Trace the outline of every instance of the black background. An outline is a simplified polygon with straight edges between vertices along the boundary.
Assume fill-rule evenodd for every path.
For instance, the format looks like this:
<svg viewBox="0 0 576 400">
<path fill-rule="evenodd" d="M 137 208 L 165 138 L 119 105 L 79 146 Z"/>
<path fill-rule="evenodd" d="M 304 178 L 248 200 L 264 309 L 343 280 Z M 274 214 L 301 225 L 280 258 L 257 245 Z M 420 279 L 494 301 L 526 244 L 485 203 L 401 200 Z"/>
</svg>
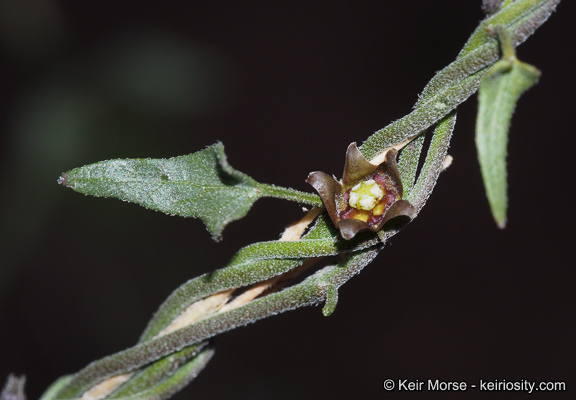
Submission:
<svg viewBox="0 0 576 400">
<path fill-rule="evenodd" d="M 1 173 L 0 378 L 11 372 L 28 375 L 28 398 L 35 399 L 56 377 L 77 371 L 92 361 L 133 345 L 155 309 L 178 285 L 195 276 L 220 267 L 244 244 L 275 239 L 284 226 L 302 215 L 299 206 L 272 199 L 260 200 L 246 218 L 227 227 L 222 243 L 213 242 L 199 221 L 167 216 L 113 200 L 84 197 L 55 184 L 60 172 L 88 163 L 111 158 L 168 157 L 194 152 L 222 140 L 232 165 L 260 181 L 309 190 L 304 181 L 309 171 L 321 170 L 340 176 L 346 147 L 408 113 L 432 74 L 452 61 L 483 15 L 478 1 L 252 2 L 34 1 L 25 6 L 14 0 L 0 7 L 2 35 L 0 90 Z M 533 393 L 534 398 L 572 398 L 575 389 L 574 262 L 574 56 L 573 33 L 574 1 L 564 1 L 549 21 L 517 51 L 519 58 L 543 70 L 541 81 L 522 98 L 513 119 L 509 147 L 509 211 L 507 228 L 499 231 L 493 223 L 484 194 L 474 147 L 475 96 L 461 106 L 450 153 L 454 158 L 418 219 L 393 239 L 377 260 L 341 289 L 338 307 L 329 319 L 322 316 L 320 308 L 301 309 L 216 337 L 216 354 L 202 374 L 175 399 L 458 398 L 525 398 L 527 394 L 466 392 L 460 395 L 384 392 L 383 379 L 441 379 L 478 384 L 479 380 L 565 381 L 568 393 Z"/>
</svg>

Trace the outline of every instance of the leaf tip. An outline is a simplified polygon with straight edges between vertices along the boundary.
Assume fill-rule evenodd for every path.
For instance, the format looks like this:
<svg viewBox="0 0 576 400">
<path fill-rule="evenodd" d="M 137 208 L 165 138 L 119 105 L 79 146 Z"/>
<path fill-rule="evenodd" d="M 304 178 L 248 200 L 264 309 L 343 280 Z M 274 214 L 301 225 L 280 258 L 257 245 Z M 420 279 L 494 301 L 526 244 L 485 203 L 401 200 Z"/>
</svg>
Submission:
<svg viewBox="0 0 576 400">
<path fill-rule="evenodd" d="M 58 178 L 57 183 L 66 187 L 70 187 L 70 185 L 68 183 L 68 176 L 66 173 L 62 173 L 62 175 Z"/>
<path fill-rule="evenodd" d="M 218 242 L 222 241 L 223 237 L 222 236 L 222 229 L 217 232 L 213 232 L 208 229 L 209 232 L 213 241 Z"/>
<path fill-rule="evenodd" d="M 506 227 L 507 221 L 505 217 L 503 218 L 495 218 L 496 223 L 499 229 L 505 229 Z"/>
<path fill-rule="evenodd" d="M 326 293 L 325 304 L 322 310 L 322 314 L 326 317 L 330 316 L 335 310 L 338 300 L 338 290 L 336 286 L 332 285 L 328 285 L 326 289 Z"/>
</svg>

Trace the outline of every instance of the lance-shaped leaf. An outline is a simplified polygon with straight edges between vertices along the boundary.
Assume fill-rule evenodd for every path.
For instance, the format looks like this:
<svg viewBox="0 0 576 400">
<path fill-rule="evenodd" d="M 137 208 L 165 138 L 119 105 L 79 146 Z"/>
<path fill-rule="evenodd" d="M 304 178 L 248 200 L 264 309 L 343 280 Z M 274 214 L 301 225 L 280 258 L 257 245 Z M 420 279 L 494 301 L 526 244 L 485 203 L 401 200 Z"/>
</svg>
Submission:
<svg viewBox="0 0 576 400">
<path fill-rule="evenodd" d="M 165 159 L 121 159 L 104 161 L 74 169 L 63 174 L 59 179 L 60 183 L 78 192 L 99 197 L 112 197 L 138 204 L 150 209 L 173 215 L 200 218 L 215 239 L 219 239 L 226 225 L 245 216 L 255 201 L 262 197 L 276 197 L 321 207 L 322 203 L 317 195 L 297 191 L 292 189 L 259 183 L 247 175 L 236 170 L 227 162 L 224 147 L 220 142 L 201 151 L 188 155 Z"/>
<path fill-rule="evenodd" d="M 533 85 L 537 82 L 540 72 L 534 67 L 519 61 L 515 56 L 513 45 L 505 28 L 498 27 L 498 31 L 504 52 L 503 59 L 495 63 L 491 70 L 484 76 L 479 89 L 479 104 L 476 131 L 476 142 L 481 170 L 487 195 L 494 219 L 501 229 L 506 225 L 507 204 L 507 190 L 506 156 L 510 121 L 520 96 Z"/>
</svg>

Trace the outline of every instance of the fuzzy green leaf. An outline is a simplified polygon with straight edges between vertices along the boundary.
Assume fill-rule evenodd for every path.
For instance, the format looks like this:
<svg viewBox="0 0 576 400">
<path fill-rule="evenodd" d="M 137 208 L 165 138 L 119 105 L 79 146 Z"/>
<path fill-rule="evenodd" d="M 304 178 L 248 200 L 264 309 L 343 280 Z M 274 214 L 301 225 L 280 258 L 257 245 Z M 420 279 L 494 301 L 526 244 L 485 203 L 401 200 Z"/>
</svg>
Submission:
<svg viewBox="0 0 576 400">
<path fill-rule="evenodd" d="M 243 287 L 280 275 L 300 265 L 308 258 L 327 256 L 357 251 L 379 245 L 378 237 L 370 233 L 365 233 L 349 241 L 342 240 L 327 214 L 319 218 L 307 234 L 299 241 L 287 242 L 277 241 L 256 243 L 241 249 L 225 268 L 202 275 L 187 282 L 174 291 L 155 314 L 140 339 L 140 343 L 149 340 L 155 336 L 190 305 L 196 301 L 216 293 L 224 291 L 232 288 Z"/>
<path fill-rule="evenodd" d="M 317 206 L 323 204 L 317 195 L 299 192 L 295 190 L 259 183 L 247 175 L 236 170 L 229 165 L 221 142 L 200 151 L 189 155 L 165 159 L 121 159 L 104 161 L 74 169 L 63 174 L 59 180 L 60 183 L 78 192 L 99 197 L 112 197 L 138 204 L 150 209 L 170 214 L 201 219 L 215 239 L 219 239 L 226 225 L 245 216 L 255 201 L 262 197 L 276 197 Z"/>
<path fill-rule="evenodd" d="M 334 312 L 337 305 L 338 299 L 338 288 L 333 285 L 328 285 L 326 291 L 326 299 L 325 304 L 322 310 L 323 316 L 330 316 Z"/>
<path fill-rule="evenodd" d="M 445 160 L 456 121 L 456 113 L 452 112 L 438 123 L 434 130 L 432 138 L 425 160 L 415 184 L 407 194 L 406 198 L 419 212 L 425 204 L 435 186 Z"/>
<path fill-rule="evenodd" d="M 206 365 L 214 354 L 214 350 L 208 346 L 199 353 L 197 351 L 196 346 L 190 346 L 163 358 L 146 367 L 135 375 L 127 382 L 105 399 L 135 400 L 148 399 L 160 400 L 169 398 L 188 384 L 197 376 Z"/>
<path fill-rule="evenodd" d="M 73 375 L 67 375 L 62 377 L 61 377 L 52 384 L 45 392 L 40 398 L 39 400 L 58 400 L 58 394 L 62 388 L 69 384 L 72 379 L 73 379 Z"/>
<path fill-rule="evenodd" d="M 509 126 L 516 104 L 523 93 L 536 83 L 541 73 L 534 67 L 518 61 L 515 56 L 510 55 L 496 63 L 482 81 L 479 91 L 479 104 L 476 131 L 476 142 L 481 170 L 488 199 L 494 219 L 500 228 L 505 227 L 508 201 L 507 194 L 507 183 L 506 160 Z"/>
<path fill-rule="evenodd" d="M 405 147 L 400 154 L 398 164 L 399 172 L 404 192 L 404 197 L 407 198 L 412 190 L 416 178 L 418 166 L 425 137 L 425 132 L 424 132 Z"/>
</svg>

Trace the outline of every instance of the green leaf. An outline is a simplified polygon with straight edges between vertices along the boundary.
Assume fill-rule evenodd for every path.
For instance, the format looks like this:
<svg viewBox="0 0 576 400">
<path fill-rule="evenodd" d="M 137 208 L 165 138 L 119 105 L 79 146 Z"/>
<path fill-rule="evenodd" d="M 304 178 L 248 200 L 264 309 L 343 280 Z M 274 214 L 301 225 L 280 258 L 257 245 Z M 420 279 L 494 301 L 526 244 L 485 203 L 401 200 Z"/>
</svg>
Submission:
<svg viewBox="0 0 576 400">
<path fill-rule="evenodd" d="M 334 312 L 337 305 L 338 299 L 338 288 L 333 285 L 328 285 L 327 287 L 325 304 L 322 310 L 323 316 L 330 316 Z"/>
<path fill-rule="evenodd" d="M 403 188 L 405 198 L 407 198 L 412 190 L 416 178 L 418 165 L 425 138 L 425 132 L 423 132 L 406 146 L 402 150 L 399 156 L 398 164 L 399 172 Z"/>
<path fill-rule="evenodd" d="M 226 267 L 200 276 L 190 280 L 174 291 L 155 313 L 141 337 L 140 342 L 150 340 L 186 309 L 191 304 L 206 297 L 232 288 L 245 287 L 285 273 L 299 266 L 308 258 L 327 256 L 357 251 L 375 246 L 380 243 L 377 237 L 371 233 L 358 236 L 350 241 L 343 240 L 328 216 L 324 215 L 316 220 L 315 224 L 301 240 L 289 242 L 276 241 L 256 243 L 245 247 L 236 254 Z"/>
<path fill-rule="evenodd" d="M 505 228 L 508 201 L 507 190 L 506 156 L 510 121 L 518 100 L 523 93 L 537 82 L 540 72 L 533 66 L 523 63 L 516 59 L 512 45 L 507 33 L 502 29 L 500 33 L 504 52 L 504 58 L 496 63 L 483 79 L 479 91 L 479 104 L 476 131 L 476 142 L 481 170 L 488 199 L 494 219 L 500 228 Z"/>
<path fill-rule="evenodd" d="M 159 360 L 146 367 L 141 371 L 132 377 L 110 396 L 105 399 L 137 400 L 148 399 L 160 400 L 169 398 L 191 382 L 201 371 L 206 365 L 214 354 L 214 350 L 208 346 L 199 353 L 197 351 L 196 346 L 190 346 L 181 350 Z"/>
<path fill-rule="evenodd" d="M 275 197 L 317 206 L 323 205 L 318 196 L 272 185 L 261 184 L 247 175 L 236 170 L 228 164 L 222 143 L 217 143 L 201 151 L 188 155 L 165 159 L 121 159 L 104 161 L 74 169 L 63 174 L 59 180 L 60 183 L 78 192 L 99 197 L 112 197 L 141 205 L 147 208 L 169 214 L 187 217 L 200 218 L 214 238 L 218 240 L 227 224 L 245 216 L 255 201 L 262 197 Z"/>
<path fill-rule="evenodd" d="M 40 400 L 58 400 L 58 394 L 63 387 L 64 387 L 72 380 L 73 376 L 71 375 L 66 375 L 56 380 L 45 392 L 41 397 Z"/>
<path fill-rule="evenodd" d="M 430 145 L 426 155 L 425 160 L 415 184 L 407 194 L 406 198 L 419 212 L 425 204 L 435 186 L 441 171 L 445 158 L 446 158 L 450 142 L 456 121 L 456 113 L 453 112 L 442 119 L 437 125 L 434 130 Z M 417 162 L 417 160 L 411 162 Z"/>
</svg>

